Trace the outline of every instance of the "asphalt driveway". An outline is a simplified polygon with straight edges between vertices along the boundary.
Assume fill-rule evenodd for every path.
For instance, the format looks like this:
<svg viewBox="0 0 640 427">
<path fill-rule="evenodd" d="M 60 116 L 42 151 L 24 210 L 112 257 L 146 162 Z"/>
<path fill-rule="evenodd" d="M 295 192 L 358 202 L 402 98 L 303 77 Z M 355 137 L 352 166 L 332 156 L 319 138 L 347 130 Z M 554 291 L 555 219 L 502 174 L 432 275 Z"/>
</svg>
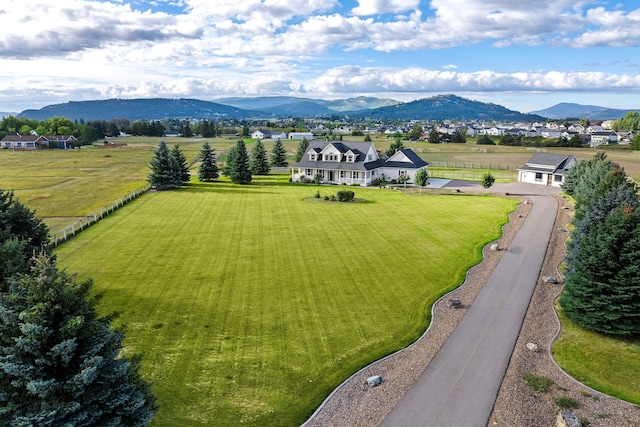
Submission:
<svg viewBox="0 0 640 427">
<path fill-rule="evenodd" d="M 511 183 L 492 186 L 491 191 L 526 194 L 533 203 L 532 209 L 511 244 L 456 328 L 419 378 L 383 422 L 382 426 L 391 427 L 414 426 L 479 426 L 486 427 L 490 415 L 534 290 L 537 283 L 558 208 L 555 199 L 547 194 L 560 191 L 556 188 L 531 184 Z M 459 188 L 463 191 L 485 191 L 481 186 L 472 190 L 469 186 L 456 187 L 453 181 L 446 186 L 452 188 Z"/>
</svg>

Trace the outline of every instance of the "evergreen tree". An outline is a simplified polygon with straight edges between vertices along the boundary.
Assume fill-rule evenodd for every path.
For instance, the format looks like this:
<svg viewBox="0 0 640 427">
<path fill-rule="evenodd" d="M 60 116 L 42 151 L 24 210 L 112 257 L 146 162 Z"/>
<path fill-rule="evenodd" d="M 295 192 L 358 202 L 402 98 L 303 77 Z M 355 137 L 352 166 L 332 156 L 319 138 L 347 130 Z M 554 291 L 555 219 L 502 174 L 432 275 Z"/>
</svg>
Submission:
<svg viewBox="0 0 640 427">
<path fill-rule="evenodd" d="M 176 159 L 171 154 L 165 142 L 161 140 L 156 151 L 155 149 L 154 156 L 150 162 L 150 168 L 152 172 L 148 176 L 149 184 L 159 190 L 173 189 L 182 186 L 182 172 Z"/>
<path fill-rule="evenodd" d="M 184 154 L 180 148 L 178 144 L 175 144 L 171 151 L 171 155 L 176 159 L 180 170 L 181 178 L 182 183 L 188 183 L 190 180 L 190 173 L 186 158 Z"/>
<path fill-rule="evenodd" d="M 386 156 L 389 157 L 393 156 L 396 152 L 403 149 L 404 148 L 403 143 L 400 137 L 397 137 L 386 152 Z"/>
<path fill-rule="evenodd" d="M 240 184 L 249 184 L 252 179 L 251 172 L 249 168 L 249 160 L 245 144 L 243 140 L 238 140 L 235 146 L 235 150 L 228 152 L 233 155 L 228 157 L 229 169 L 229 175 L 233 183 Z"/>
<path fill-rule="evenodd" d="M 110 327 L 108 320 L 97 316 L 95 308 L 87 300 L 91 286 L 91 280 L 79 283 L 67 273 L 57 271 L 49 256 L 40 256 L 35 259 L 31 275 L 24 275 L 12 281 L 9 292 L 0 294 L 0 414 L 4 425 L 25 426 L 143 426 L 148 424 L 157 409 L 149 384 L 143 381 L 139 373 L 137 359 L 131 363 L 122 355 L 123 334 Z"/>
<path fill-rule="evenodd" d="M 428 142 L 431 143 L 441 143 L 442 140 L 440 135 L 436 129 L 431 129 L 428 135 Z"/>
<path fill-rule="evenodd" d="M 231 169 L 234 168 L 237 161 L 237 148 L 234 144 L 234 146 L 230 147 L 227 153 L 226 158 L 226 162 L 222 170 L 223 175 L 228 176 L 232 175 L 231 174 Z"/>
<path fill-rule="evenodd" d="M 309 141 L 305 138 L 304 137 L 298 145 L 295 158 L 295 162 L 300 162 L 302 159 L 309 145 Z"/>
<path fill-rule="evenodd" d="M 267 159 L 267 153 L 265 148 L 261 140 L 259 138 L 255 143 L 251 151 L 249 162 L 249 167 L 251 174 L 256 175 L 267 175 L 269 172 L 269 165 Z"/>
<path fill-rule="evenodd" d="M 287 158 L 287 154 L 282 142 L 280 139 L 277 139 L 272 149 L 271 154 L 271 165 L 277 167 L 287 167 L 288 163 L 286 159 Z"/>
<path fill-rule="evenodd" d="M 414 141 L 416 141 L 420 139 L 424 130 L 422 126 L 418 123 L 414 123 L 412 130 L 410 131 L 408 136 L 409 140 Z"/>
<path fill-rule="evenodd" d="M 640 217 L 637 210 L 631 207 L 619 207 L 601 221 L 597 222 L 575 234 L 568 245 L 568 258 L 564 290 L 560 300 L 560 304 L 565 314 L 575 323 L 586 328 L 607 334 L 624 335 L 640 335 L 640 265 L 637 261 L 640 257 Z"/>
<path fill-rule="evenodd" d="M 202 147 L 200 154 L 200 163 L 198 179 L 202 182 L 209 182 L 218 178 L 219 177 L 219 173 L 214 152 L 209 143 L 205 142 Z"/>
<path fill-rule="evenodd" d="M 25 274 L 29 272 L 32 255 L 39 253 L 45 253 L 50 255 L 51 251 L 49 245 L 49 230 L 43 221 L 35 216 L 35 212 L 30 210 L 14 198 L 14 192 L 0 190 L 0 292 L 5 292 L 8 279 L 17 274 Z"/>
</svg>

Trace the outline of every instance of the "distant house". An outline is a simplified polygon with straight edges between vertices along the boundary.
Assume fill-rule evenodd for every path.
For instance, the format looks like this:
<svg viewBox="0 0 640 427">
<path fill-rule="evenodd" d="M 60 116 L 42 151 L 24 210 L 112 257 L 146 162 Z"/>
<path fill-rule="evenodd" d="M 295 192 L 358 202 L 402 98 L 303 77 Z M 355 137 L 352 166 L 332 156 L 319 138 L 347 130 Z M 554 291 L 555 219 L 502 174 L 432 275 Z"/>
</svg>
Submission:
<svg viewBox="0 0 640 427">
<path fill-rule="evenodd" d="M 315 141 L 310 144 L 301 160 L 292 166 L 292 181 L 311 180 L 320 175 L 322 183 L 339 184 L 356 184 L 369 187 L 375 179 L 396 180 L 404 176 L 408 177 L 409 183 L 413 183 L 417 171 L 428 166 L 426 162 L 409 149 L 401 149 L 389 158 L 383 158 L 379 156 L 372 142 L 335 142 Z"/>
<path fill-rule="evenodd" d="M 610 143 L 616 143 L 618 140 L 618 136 L 615 132 L 609 131 L 597 131 L 591 133 L 590 147 L 594 148 L 603 145 L 607 145 Z"/>
<path fill-rule="evenodd" d="M 313 138 L 313 133 L 309 132 L 290 132 L 288 136 L 289 141 L 290 140 L 304 140 L 302 139 L 312 140 Z"/>
<path fill-rule="evenodd" d="M 274 132 L 270 130 L 256 130 L 251 134 L 251 138 L 256 139 L 287 139 L 287 136 L 285 132 Z"/>
<path fill-rule="evenodd" d="M 518 169 L 518 181 L 522 182 L 539 184 L 560 187 L 563 183 L 565 174 L 577 161 L 576 157 L 571 155 L 540 153 L 536 153 L 528 160 L 526 164 Z"/>
<path fill-rule="evenodd" d="M 26 135 L 12 134 L 10 135 L 6 135 L 0 142 L 0 148 L 17 149 L 36 149 L 59 148 L 67 149 L 72 148 L 77 139 L 73 136 L 69 135 L 43 136 L 44 135 Z"/>
</svg>

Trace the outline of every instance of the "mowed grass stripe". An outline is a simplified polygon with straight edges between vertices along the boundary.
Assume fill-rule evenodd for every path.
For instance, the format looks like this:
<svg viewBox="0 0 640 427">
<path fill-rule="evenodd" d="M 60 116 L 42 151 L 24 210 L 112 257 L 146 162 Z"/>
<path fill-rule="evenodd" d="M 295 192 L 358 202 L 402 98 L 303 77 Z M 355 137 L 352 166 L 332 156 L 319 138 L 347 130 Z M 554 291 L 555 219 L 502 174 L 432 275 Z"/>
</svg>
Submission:
<svg viewBox="0 0 640 427">
<path fill-rule="evenodd" d="M 59 264 L 83 278 L 94 277 L 96 291 L 106 293 L 99 308 L 104 312 L 123 312 L 116 323 L 125 326 L 127 351 L 144 354 L 144 373 L 152 382 L 162 405 L 153 425 L 236 425 L 275 426 L 300 424 L 335 386 L 360 367 L 413 341 L 428 326 L 430 305 L 446 290 L 461 284 L 466 269 L 480 260 L 481 245 L 497 237 L 515 200 L 480 196 L 410 196 L 388 190 L 355 188 L 356 196 L 366 199 L 366 203 L 343 204 L 306 202 L 319 187 L 321 193 L 334 193 L 340 188 L 285 185 L 269 177 L 263 185 L 237 186 L 222 182 L 206 184 L 194 182 L 177 192 L 148 193 L 58 248 Z"/>
</svg>

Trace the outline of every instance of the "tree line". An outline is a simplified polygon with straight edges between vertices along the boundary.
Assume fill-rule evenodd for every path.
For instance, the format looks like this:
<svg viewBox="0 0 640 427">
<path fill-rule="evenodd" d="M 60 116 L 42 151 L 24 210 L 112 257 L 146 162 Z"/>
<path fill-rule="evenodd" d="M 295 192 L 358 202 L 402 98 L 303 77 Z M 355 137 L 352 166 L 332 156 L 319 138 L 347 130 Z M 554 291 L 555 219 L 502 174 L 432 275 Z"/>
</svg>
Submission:
<svg viewBox="0 0 640 427">
<path fill-rule="evenodd" d="M 281 140 L 276 140 L 271 151 L 270 160 L 267 160 L 267 152 L 261 140 L 257 140 L 253 145 L 250 154 L 247 150 L 244 140 L 240 139 L 228 151 L 226 157 L 226 163 L 222 169 L 218 169 L 215 151 L 208 142 L 204 143 L 199 154 L 198 180 L 202 182 L 210 182 L 216 180 L 221 173 L 229 177 L 232 182 L 238 184 L 249 184 L 252 180 L 252 175 L 265 175 L 269 173 L 271 167 L 284 167 L 288 166 L 286 150 Z M 178 143 L 170 151 L 165 141 L 161 141 L 155 151 L 149 165 L 151 172 L 148 176 L 148 181 L 152 188 L 159 190 L 168 190 L 178 188 L 190 181 L 189 165 Z M 299 161 L 309 144 L 305 138 L 299 145 L 296 157 Z"/>
<path fill-rule="evenodd" d="M 621 166 L 607 159 L 606 153 L 597 153 L 592 160 L 579 162 L 566 173 L 563 190 L 574 197 L 575 203 L 574 228 L 567 246 L 565 286 L 559 302 L 565 314 L 575 323 L 588 329 L 607 334 L 626 336 L 640 336 L 640 233 L 640 219 L 638 187 L 626 174 Z"/>
<path fill-rule="evenodd" d="M 95 308 L 98 298 L 90 295 L 92 279 L 79 282 L 74 275 L 58 269 L 49 244 L 49 231 L 45 224 L 30 210 L 14 198 L 13 192 L 0 190 L 0 425 L 23 426 L 144 426 L 148 424 L 158 408 L 150 386 L 140 375 L 140 357 L 122 355 L 124 334 L 110 326 L 110 317 L 99 317 Z"/>
</svg>

